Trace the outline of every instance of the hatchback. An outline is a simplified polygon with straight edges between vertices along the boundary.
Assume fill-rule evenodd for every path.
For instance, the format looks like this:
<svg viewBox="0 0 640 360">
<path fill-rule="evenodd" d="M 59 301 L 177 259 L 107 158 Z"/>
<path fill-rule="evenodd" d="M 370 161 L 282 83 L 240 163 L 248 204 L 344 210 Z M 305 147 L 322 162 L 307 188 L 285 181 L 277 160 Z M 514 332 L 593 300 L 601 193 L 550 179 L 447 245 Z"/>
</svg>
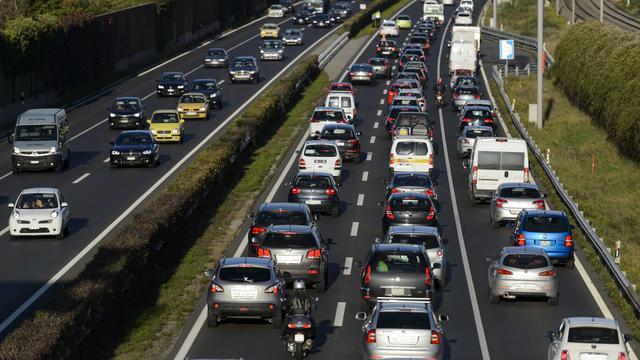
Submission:
<svg viewBox="0 0 640 360">
<path fill-rule="evenodd" d="M 388 89 L 387 94 L 387 98 L 386 100 L 388 106 L 392 103 L 394 97 L 399 93 L 400 89 L 411 89 L 411 85 L 407 83 L 394 83 Z"/>
<path fill-rule="evenodd" d="M 500 223 L 507 221 L 511 221 L 515 220 L 520 212 L 525 209 L 536 209 L 545 210 L 545 205 L 544 196 L 540 191 L 536 184 L 528 183 L 501 183 L 492 196 L 490 208 L 490 223 L 493 228 L 498 227 Z"/>
<path fill-rule="evenodd" d="M 522 210 L 515 221 L 515 226 L 512 237 L 513 244 L 519 246 L 537 246 L 544 249 L 553 261 L 565 263 L 567 268 L 573 268 L 574 264 L 574 244 L 572 238 L 571 230 L 573 226 L 569 224 L 569 220 L 566 214 L 561 211 L 545 210 Z"/>
<path fill-rule="evenodd" d="M 384 205 L 384 211 L 382 215 L 382 220 L 383 232 L 386 234 L 390 226 L 403 226 L 414 225 L 437 226 L 438 220 L 434 204 L 430 196 L 423 193 L 403 192 L 391 193 Z"/>
<path fill-rule="evenodd" d="M 399 193 L 422 193 L 430 196 L 433 200 L 437 200 L 437 194 L 435 190 L 435 185 L 428 173 L 424 173 L 416 172 L 418 173 L 406 172 L 393 173 L 393 176 L 386 187 L 386 194 L 385 198 L 389 198 L 392 194 Z"/>
<path fill-rule="evenodd" d="M 313 212 L 328 212 L 336 218 L 339 214 L 340 202 L 338 186 L 330 173 L 322 172 L 313 172 L 301 171 L 296 176 L 293 182 L 289 184 L 288 201 L 292 203 L 297 203 L 306 204 Z"/>
<path fill-rule="evenodd" d="M 376 46 L 376 53 L 378 56 L 393 57 L 397 57 L 399 52 L 399 47 L 395 40 L 384 40 L 379 42 Z"/>
<path fill-rule="evenodd" d="M 478 87 L 469 85 L 465 86 L 461 85 L 456 88 L 453 93 L 452 98 L 453 99 L 452 104 L 452 110 L 455 111 L 462 109 L 465 105 L 467 100 L 480 99 L 480 93 Z"/>
<path fill-rule="evenodd" d="M 347 75 L 352 83 L 357 82 L 366 82 L 370 85 L 375 85 L 376 81 L 375 71 L 371 65 L 362 63 L 354 64 L 350 67 Z"/>
<path fill-rule="evenodd" d="M 324 126 L 321 134 L 320 139 L 335 141 L 342 157 L 342 159 L 352 161 L 359 163 L 361 162 L 360 150 L 361 150 L 359 137 L 361 133 L 355 130 L 354 126 L 350 124 L 329 124 Z"/>
<path fill-rule="evenodd" d="M 391 68 L 391 64 L 388 59 L 384 58 L 377 57 L 373 57 L 368 59 L 367 63 L 372 66 L 377 77 L 390 78 L 392 70 Z"/>
<path fill-rule="evenodd" d="M 380 25 L 379 30 L 380 35 L 383 35 L 391 37 L 392 36 L 399 36 L 399 30 L 400 30 L 397 24 L 394 20 L 383 20 L 382 24 Z"/>
<path fill-rule="evenodd" d="M 255 214 L 249 215 L 252 219 L 248 234 L 248 240 L 249 246 L 248 251 L 250 256 L 256 256 L 258 246 L 262 237 L 270 225 L 305 225 L 314 226 L 316 225 L 310 209 L 305 203 L 290 203 L 263 203 Z"/>
<path fill-rule="evenodd" d="M 495 130 L 495 120 L 493 112 L 485 107 L 479 106 L 470 106 L 466 105 L 463 109 L 460 114 L 459 121 L 459 128 L 461 132 L 465 126 L 486 126 L 490 127 Z"/>
<path fill-rule="evenodd" d="M 304 170 L 324 172 L 330 173 L 339 184 L 340 180 L 342 167 L 342 158 L 335 141 L 323 140 L 307 140 L 304 145 L 299 160 L 298 170 Z"/>
<path fill-rule="evenodd" d="M 54 188 L 30 188 L 22 191 L 18 197 L 15 203 L 9 203 L 8 206 L 12 211 L 9 217 L 8 226 L 9 232 L 11 239 L 15 239 L 19 237 L 26 236 L 30 237 L 37 236 L 55 236 L 57 240 L 63 239 L 68 232 L 70 220 L 70 211 L 69 206 L 65 201 L 60 191 Z"/>
<path fill-rule="evenodd" d="M 578 359 L 606 359 L 625 360 L 630 359 L 627 343 L 634 338 L 630 335 L 624 334 L 618 322 L 613 319 L 590 317 L 574 317 L 563 319 L 557 332 L 553 331 L 546 331 L 545 336 L 551 340 L 548 350 L 547 360 Z"/>
<path fill-rule="evenodd" d="M 494 137 L 495 135 L 492 127 L 486 126 L 465 126 L 462 130 L 459 137 L 457 141 L 457 153 L 459 157 L 468 157 L 472 151 L 476 138 L 483 137 Z"/>
</svg>

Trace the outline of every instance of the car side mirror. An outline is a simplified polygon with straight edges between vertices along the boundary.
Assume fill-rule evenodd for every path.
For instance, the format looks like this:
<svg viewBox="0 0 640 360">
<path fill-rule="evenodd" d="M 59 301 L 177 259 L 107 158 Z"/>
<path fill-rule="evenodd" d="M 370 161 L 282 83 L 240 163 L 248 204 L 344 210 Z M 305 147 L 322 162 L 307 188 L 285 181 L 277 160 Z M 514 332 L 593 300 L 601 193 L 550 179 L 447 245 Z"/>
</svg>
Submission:
<svg viewBox="0 0 640 360">
<path fill-rule="evenodd" d="M 212 269 L 208 269 L 204 271 L 204 275 L 209 278 L 212 278 L 214 275 L 214 270 Z"/>
<path fill-rule="evenodd" d="M 356 134 L 357 136 L 361 136 L 362 134 L 362 132 L 361 131 L 357 131 Z"/>
<path fill-rule="evenodd" d="M 382 243 L 382 238 L 378 237 L 377 237 L 374 239 L 374 243 L 378 244 Z"/>
<path fill-rule="evenodd" d="M 68 203 L 64 202 L 61 203 L 61 207 L 65 208 L 63 207 L 68 207 Z"/>
<path fill-rule="evenodd" d="M 365 312 L 359 312 L 355 314 L 355 319 L 362 321 L 364 321 L 367 317 L 367 313 Z"/>
<path fill-rule="evenodd" d="M 438 317 L 439 322 L 445 323 L 449 321 L 449 316 L 445 314 L 439 314 Z"/>
<path fill-rule="evenodd" d="M 550 340 L 550 341 L 554 341 L 556 337 L 556 335 L 554 331 L 545 331 L 544 336 Z"/>
<path fill-rule="evenodd" d="M 14 203 L 10 203 L 6 206 L 9 208 L 14 208 L 15 204 L 14 206 Z"/>
<path fill-rule="evenodd" d="M 630 334 L 624 334 L 624 341 L 627 342 L 634 340 L 634 336 Z"/>
<path fill-rule="evenodd" d="M 13 144 L 15 140 L 15 133 L 11 133 L 8 138 L 8 142 L 9 144 Z"/>
</svg>

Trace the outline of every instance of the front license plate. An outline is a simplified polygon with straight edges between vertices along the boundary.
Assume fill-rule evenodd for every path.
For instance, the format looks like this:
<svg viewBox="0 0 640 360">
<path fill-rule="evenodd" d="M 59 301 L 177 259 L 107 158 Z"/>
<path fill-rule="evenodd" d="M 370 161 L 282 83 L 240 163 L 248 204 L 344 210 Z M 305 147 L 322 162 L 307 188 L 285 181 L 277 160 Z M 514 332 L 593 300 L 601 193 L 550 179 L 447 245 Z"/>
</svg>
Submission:
<svg viewBox="0 0 640 360">
<path fill-rule="evenodd" d="M 135 159 L 135 157 L 127 157 L 126 159 L 129 161 L 134 161 Z"/>
<path fill-rule="evenodd" d="M 30 163 L 33 164 L 37 164 L 40 162 L 37 160 L 31 160 Z"/>
<path fill-rule="evenodd" d="M 187 112 L 186 114 L 189 116 L 194 116 L 198 114 L 195 112 Z"/>
<path fill-rule="evenodd" d="M 300 343 L 304 342 L 304 334 L 300 333 L 296 333 L 294 336 L 294 340 L 296 343 Z"/>
<path fill-rule="evenodd" d="M 551 241 L 547 240 L 542 240 L 544 241 L 540 241 L 540 246 L 549 246 L 551 245 Z"/>
<path fill-rule="evenodd" d="M 172 89 L 168 89 L 168 92 L 172 92 L 175 90 Z"/>
<path fill-rule="evenodd" d="M 305 203 L 309 205 L 318 205 L 322 202 L 319 200 L 306 200 Z"/>
<path fill-rule="evenodd" d="M 404 296 L 405 294 L 405 292 L 403 288 L 392 288 L 391 291 L 391 295 L 394 296 Z"/>
</svg>

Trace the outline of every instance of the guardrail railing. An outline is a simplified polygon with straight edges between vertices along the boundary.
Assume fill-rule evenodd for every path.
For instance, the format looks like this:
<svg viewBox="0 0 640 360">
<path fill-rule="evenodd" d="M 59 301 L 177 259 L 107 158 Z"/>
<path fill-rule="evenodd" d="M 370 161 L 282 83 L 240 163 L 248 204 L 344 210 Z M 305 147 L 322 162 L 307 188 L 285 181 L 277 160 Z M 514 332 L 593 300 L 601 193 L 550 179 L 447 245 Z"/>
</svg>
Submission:
<svg viewBox="0 0 640 360">
<path fill-rule="evenodd" d="M 496 29 L 488 27 L 482 26 L 481 29 L 481 34 L 486 38 L 494 40 L 498 40 L 513 39 L 516 46 L 535 53 L 537 50 L 537 39 L 517 33 L 509 32 Z M 546 64 L 547 68 L 552 66 L 555 60 L 551 54 L 545 48 L 544 50 L 546 54 Z"/>
<path fill-rule="evenodd" d="M 318 57 L 318 65 L 322 70 L 335 55 L 349 40 L 348 32 L 344 33 L 331 43 L 328 48 L 323 51 Z"/>
</svg>

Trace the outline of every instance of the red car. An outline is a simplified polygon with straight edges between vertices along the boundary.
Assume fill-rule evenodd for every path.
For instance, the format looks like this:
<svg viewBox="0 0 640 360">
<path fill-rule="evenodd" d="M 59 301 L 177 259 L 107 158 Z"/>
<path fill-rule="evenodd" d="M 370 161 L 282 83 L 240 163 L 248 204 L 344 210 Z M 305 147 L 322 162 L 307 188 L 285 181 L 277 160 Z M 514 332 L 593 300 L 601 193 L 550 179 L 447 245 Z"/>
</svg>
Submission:
<svg viewBox="0 0 640 360">
<path fill-rule="evenodd" d="M 335 83 L 331 83 L 327 89 L 326 93 L 333 92 L 348 92 L 352 94 L 354 96 L 356 96 L 356 90 L 354 86 L 351 83 L 347 82 L 333 82 Z"/>
</svg>

